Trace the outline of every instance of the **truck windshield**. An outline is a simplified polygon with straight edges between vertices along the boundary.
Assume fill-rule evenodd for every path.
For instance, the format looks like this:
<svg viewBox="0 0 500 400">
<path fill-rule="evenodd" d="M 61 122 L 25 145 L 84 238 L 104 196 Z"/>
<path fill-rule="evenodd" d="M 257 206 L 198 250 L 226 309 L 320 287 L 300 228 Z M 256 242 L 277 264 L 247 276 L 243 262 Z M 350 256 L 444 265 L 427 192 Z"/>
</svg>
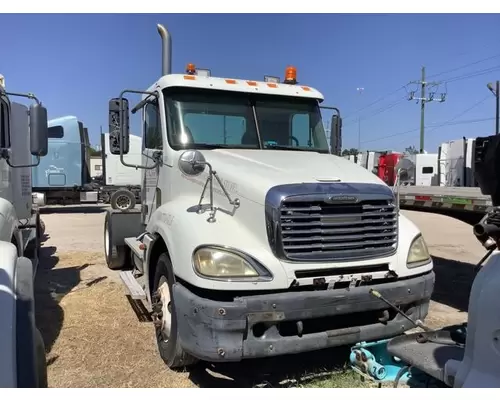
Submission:
<svg viewBox="0 0 500 400">
<path fill-rule="evenodd" d="M 317 100 L 276 96 L 247 94 L 235 92 L 219 92 L 204 90 L 169 90 L 165 95 L 167 111 L 168 133 L 170 145 L 176 150 L 188 148 L 195 149 L 233 148 L 238 149 L 269 149 L 311 151 L 329 154 L 329 150 Z"/>
</svg>

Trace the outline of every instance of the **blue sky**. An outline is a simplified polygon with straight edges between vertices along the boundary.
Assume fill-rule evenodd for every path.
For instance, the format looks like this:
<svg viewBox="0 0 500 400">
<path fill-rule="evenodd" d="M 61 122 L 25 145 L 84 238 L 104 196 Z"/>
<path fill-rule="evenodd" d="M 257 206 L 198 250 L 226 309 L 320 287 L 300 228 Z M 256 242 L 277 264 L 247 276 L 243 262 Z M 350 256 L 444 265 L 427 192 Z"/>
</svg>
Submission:
<svg viewBox="0 0 500 400">
<path fill-rule="evenodd" d="M 344 147 L 358 147 L 358 118 L 361 114 L 361 149 L 404 149 L 407 145 L 419 145 L 420 106 L 413 101 L 400 101 L 407 92 L 403 89 L 359 113 L 357 111 L 413 80 L 420 80 L 420 67 L 425 64 L 430 80 L 456 78 L 451 83 L 440 85 L 438 92 L 447 91 L 446 102 L 427 104 L 426 121 L 428 125 L 444 123 L 453 119 L 450 124 L 427 131 L 425 150 L 433 153 L 442 141 L 494 133 L 495 99 L 486 87 L 486 83 L 500 78 L 500 15 L 342 15 L 338 14 L 268 15 L 168 14 L 148 15 L 7 15 L 0 15 L 0 34 L 3 38 L 0 61 L 0 72 L 5 76 L 8 90 L 35 93 L 48 108 L 50 118 L 66 115 L 76 115 L 88 126 L 92 144 L 98 144 L 100 125 L 106 130 L 108 100 L 125 88 L 145 89 L 158 78 L 161 70 L 160 40 L 154 24 L 160 22 L 166 25 L 173 37 L 173 72 L 182 72 L 188 61 L 212 70 L 212 75 L 237 78 L 262 79 L 264 75 L 282 76 L 287 64 L 297 66 L 299 82 L 318 88 L 325 96 L 325 104 L 338 106 L 345 117 L 343 135 Z M 431 76 L 493 56 L 498 57 L 435 77 Z M 465 77 L 488 69 L 492 72 L 477 76 Z M 482 100 L 483 102 L 464 114 L 460 114 Z M 358 86 L 365 89 L 360 96 L 357 91 Z M 486 118 L 492 119 L 475 123 L 469 122 Z M 413 84 L 407 90 L 416 90 Z"/>
</svg>

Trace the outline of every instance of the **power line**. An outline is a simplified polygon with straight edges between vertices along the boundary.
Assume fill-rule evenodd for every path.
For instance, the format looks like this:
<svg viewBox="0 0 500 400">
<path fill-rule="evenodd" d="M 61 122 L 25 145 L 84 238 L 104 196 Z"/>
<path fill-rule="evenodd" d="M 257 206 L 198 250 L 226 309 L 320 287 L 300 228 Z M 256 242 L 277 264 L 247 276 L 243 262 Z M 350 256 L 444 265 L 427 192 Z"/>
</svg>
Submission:
<svg viewBox="0 0 500 400">
<path fill-rule="evenodd" d="M 474 65 L 476 65 L 483 62 L 488 61 L 492 59 L 500 57 L 500 53 L 492 56 L 479 60 L 454 68 L 435 74 L 430 75 L 428 78 L 433 78 L 452 72 Z"/>
<path fill-rule="evenodd" d="M 356 115 L 362 111 L 376 104 L 393 95 L 406 87 L 402 86 L 397 89 L 379 98 L 373 102 L 364 107 L 361 108 L 343 118 L 344 121 Z"/>
<path fill-rule="evenodd" d="M 446 123 L 443 124 L 448 124 L 462 116 L 473 109 L 479 105 L 483 103 L 490 97 L 489 93 L 488 95 L 479 101 L 468 108 L 464 110 L 450 119 L 444 122 Z M 433 131 L 439 127 L 440 126 L 438 126 L 428 131 L 428 133 Z"/>
<path fill-rule="evenodd" d="M 443 123 L 436 125 L 435 124 L 427 125 L 426 128 L 437 128 L 445 126 L 451 126 L 469 124 L 494 120 L 494 117 L 488 117 L 490 118 L 473 119 L 469 120 L 465 120 L 448 123 Z M 400 136 L 414 132 L 418 131 L 421 128 L 415 128 L 409 130 L 400 132 L 393 134 L 385 136 L 379 137 L 362 142 L 367 143 L 395 137 Z"/>
<path fill-rule="evenodd" d="M 500 65 L 495 66 L 486 69 L 477 71 L 470 71 L 462 75 L 456 76 L 445 80 L 441 82 L 433 82 L 436 84 L 456 81 L 489 73 L 500 69 Z M 482 62 L 488 61 L 492 59 L 500 57 L 500 53 L 492 56 L 479 60 L 454 68 L 447 70 L 428 76 L 427 78 L 433 78 L 439 76 L 462 69 L 471 66 L 476 65 Z M 345 120 L 363 111 L 393 95 L 403 89 L 406 89 L 407 85 L 403 85 L 395 90 L 386 94 L 387 95 L 382 96 L 373 102 L 359 109 L 343 118 L 345 122 Z"/>
<path fill-rule="evenodd" d="M 374 116 L 378 115 L 390 109 L 391 109 L 397 105 L 400 104 L 406 100 L 406 96 L 405 96 L 387 105 L 376 110 L 371 114 L 368 115 L 364 117 L 359 118 L 360 121 L 363 121 L 373 117 Z M 355 122 L 353 121 L 352 123 L 348 123 L 344 125 L 344 127 L 349 126 Z"/>
<path fill-rule="evenodd" d="M 449 83 L 467 79 L 478 76 L 484 75 L 488 73 L 500 70 L 500 65 L 498 65 L 493 67 L 489 67 L 489 68 L 477 71 L 469 72 L 465 74 L 453 77 L 443 81 L 445 83 Z"/>
</svg>

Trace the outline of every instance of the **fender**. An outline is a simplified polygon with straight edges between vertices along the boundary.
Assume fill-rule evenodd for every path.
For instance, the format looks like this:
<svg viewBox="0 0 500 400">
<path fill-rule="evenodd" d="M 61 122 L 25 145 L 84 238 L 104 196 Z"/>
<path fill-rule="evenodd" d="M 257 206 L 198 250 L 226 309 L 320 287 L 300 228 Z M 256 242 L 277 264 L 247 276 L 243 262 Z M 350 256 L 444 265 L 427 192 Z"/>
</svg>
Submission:
<svg viewBox="0 0 500 400">
<path fill-rule="evenodd" d="M 162 205 L 153 214 L 147 227 L 147 231 L 155 236 L 158 235 L 162 237 L 167 247 L 174 269 L 174 275 L 200 288 L 223 290 L 263 290 L 282 289 L 288 287 L 292 281 L 287 275 L 281 263 L 274 256 L 268 247 L 262 244 L 268 242 L 265 237 L 256 237 L 260 233 L 254 229 L 250 230 L 246 224 L 242 224 L 240 218 L 218 211 L 216 223 L 207 223 L 208 212 L 200 215 L 188 209 L 199 200 L 183 197 Z M 230 282 L 203 278 L 196 274 L 192 266 L 192 252 L 201 244 L 223 245 L 246 253 L 264 266 L 272 273 L 273 277 L 272 281 L 240 281 L 234 280 Z M 246 208 L 245 212 L 249 213 L 254 211 Z M 265 226 L 263 225 L 263 233 L 265 236 Z M 251 207 L 248 203 L 247 208 Z"/>
<path fill-rule="evenodd" d="M 46 369 L 44 354 L 37 354 L 37 348 L 43 344 L 35 325 L 33 265 L 31 261 L 24 257 L 18 257 L 16 248 L 12 243 L 0 242 L 0 355 L 0 387 L 27 387 L 32 388 L 40 386 L 44 377 L 42 369 Z M 43 356 L 43 360 L 38 358 Z"/>
<path fill-rule="evenodd" d="M 0 340 L 0 378 L 0 387 L 5 388 L 17 387 L 17 383 L 16 342 L 16 296 L 15 292 L 16 264 L 18 256 L 16 247 L 11 242 L 0 242 Z"/>
<path fill-rule="evenodd" d="M 3 198 L 0 198 L 0 241 L 10 242 L 13 236 L 18 224 L 18 222 L 14 206 L 7 200 Z M 16 239 L 20 239 L 17 236 Z"/>
<path fill-rule="evenodd" d="M 40 339 L 37 334 L 37 330 L 35 322 L 34 285 L 33 266 L 30 259 L 23 257 L 19 257 L 16 262 L 15 281 L 16 305 L 16 333 L 17 387 L 28 388 L 32 388 L 39 387 L 39 379 L 42 372 L 38 370 L 39 364 L 37 358 L 37 343 Z M 47 363 L 43 362 L 41 366 L 45 368 Z M 46 354 L 43 354 L 44 359 Z"/>
</svg>

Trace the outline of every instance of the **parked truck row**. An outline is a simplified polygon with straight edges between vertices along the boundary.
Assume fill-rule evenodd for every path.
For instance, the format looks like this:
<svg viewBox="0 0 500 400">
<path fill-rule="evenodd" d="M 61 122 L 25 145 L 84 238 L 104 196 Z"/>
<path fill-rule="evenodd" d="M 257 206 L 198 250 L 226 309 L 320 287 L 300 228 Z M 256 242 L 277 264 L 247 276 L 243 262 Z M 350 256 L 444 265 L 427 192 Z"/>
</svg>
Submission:
<svg viewBox="0 0 500 400">
<path fill-rule="evenodd" d="M 31 168 L 39 164 L 41 159 L 47 154 L 47 140 L 48 132 L 47 111 L 34 95 L 7 91 L 4 77 L 0 74 L 0 274 L 0 387 L 47 387 L 45 352 L 44 344 L 35 320 L 34 280 L 37 268 L 40 243 L 43 233 L 43 229 L 38 209 L 32 205 Z M 27 98 L 33 103 L 28 107 L 12 99 Z"/>
<path fill-rule="evenodd" d="M 371 171 L 382 179 L 390 186 L 395 186 L 398 168 L 404 168 L 406 172 L 402 179 L 400 191 L 400 198 L 401 206 L 433 211 L 442 211 L 457 210 L 482 214 L 492 208 L 491 197 L 483 195 L 475 178 L 475 169 L 478 162 L 476 158 L 477 151 L 483 144 L 483 138 L 463 138 L 442 143 L 436 153 L 412 154 L 407 154 L 395 152 L 379 152 L 369 151 L 344 157 Z"/>
</svg>

